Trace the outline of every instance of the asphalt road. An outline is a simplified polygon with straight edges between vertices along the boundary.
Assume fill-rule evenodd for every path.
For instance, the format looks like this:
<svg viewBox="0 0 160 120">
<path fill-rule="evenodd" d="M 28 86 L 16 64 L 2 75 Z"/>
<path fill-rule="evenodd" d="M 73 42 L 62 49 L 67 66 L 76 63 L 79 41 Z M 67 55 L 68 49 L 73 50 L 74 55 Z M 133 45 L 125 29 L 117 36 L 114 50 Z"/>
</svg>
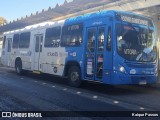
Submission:
<svg viewBox="0 0 160 120">
<path fill-rule="evenodd" d="M 13 69 L 2 67 L 0 67 L 0 111 L 160 111 L 160 85 L 158 84 L 151 86 L 114 86 L 98 84 L 96 83 L 84 82 L 82 88 L 74 88 L 67 85 L 66 79 L 56 77 L 49 75 L 39 75 L 30 73 L 23 76 L 17 76 Z M 91 115 L 86 116 L 82 113 L 78 113 L 82 117 L 67 117 L 67 119 L 102 119 L 110 120 L 114 119 L 115 120 L 128 120 L 128 118 L 123 118 L 105 117 L 94 117 Z M 66 118 L 55 117 L 54 119 L 66 119 Z M 150 120 L 150 117 L 140 118 Z M 129 119 L 137 120 L 138 119 L 133 117 Z M 155 118 L 151 118 L 158 120 L 160 118 Z M 52 119 L 54 118 L 44 118 L 46 119 Z M 15 119 L 20 119 L 19 117 Z M 87 113 L 90 114 L 92 113 Z"/>
</svg>

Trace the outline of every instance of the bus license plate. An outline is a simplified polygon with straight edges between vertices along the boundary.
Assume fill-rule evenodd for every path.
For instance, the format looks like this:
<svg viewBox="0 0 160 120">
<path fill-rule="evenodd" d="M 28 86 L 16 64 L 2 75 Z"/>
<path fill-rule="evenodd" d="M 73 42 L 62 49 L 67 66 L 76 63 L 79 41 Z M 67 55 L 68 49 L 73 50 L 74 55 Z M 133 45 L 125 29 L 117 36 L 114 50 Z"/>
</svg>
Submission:
<svg viewBox="0 0 160 120">
<path fill-rule="evenodd" d="M 139 85 L 146 85 L 148 83 L 145 81 L 141 81 L 140 80 Z"/>
</svg>

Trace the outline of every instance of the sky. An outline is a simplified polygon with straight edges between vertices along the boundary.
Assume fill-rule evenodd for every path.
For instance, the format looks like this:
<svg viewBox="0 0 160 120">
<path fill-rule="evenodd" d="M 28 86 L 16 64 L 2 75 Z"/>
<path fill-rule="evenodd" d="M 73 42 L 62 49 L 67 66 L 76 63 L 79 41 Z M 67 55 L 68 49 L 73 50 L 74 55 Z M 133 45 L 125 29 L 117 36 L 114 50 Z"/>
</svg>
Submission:
<svg viewBox="0 0 160 120">
<path fill-rule="evenodd" d="M 64 3 L 65 0 L 1 0 L 0 3 L 0 16 L 5 18 L 7 21 L 8 22 L 15 20 L 17 20 L 17 18 L 25 17 L 27 14 L 28 16 L 32 13 L 36 13 L 36 11 L 42 11 L 42 9 L 48 9 L 51 5 L 51 8 L 54 8 L 58 2 L 59 5 Z"/>
</svg>

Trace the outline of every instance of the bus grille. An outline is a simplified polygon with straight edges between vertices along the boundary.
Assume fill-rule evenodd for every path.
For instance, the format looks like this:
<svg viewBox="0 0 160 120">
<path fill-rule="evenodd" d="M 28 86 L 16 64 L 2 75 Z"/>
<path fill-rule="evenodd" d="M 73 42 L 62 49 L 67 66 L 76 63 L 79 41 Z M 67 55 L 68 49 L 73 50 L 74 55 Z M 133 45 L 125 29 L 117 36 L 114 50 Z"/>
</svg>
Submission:
<svg viewBox="0 0 160 120">
<path fill-rule="evenodd" d="M 133 68 L 154 68 L 156 66 L 153 64 L 148 64 L 150 65 L 146 64 L 126 64 L 128 67 Z"/>
</svg>

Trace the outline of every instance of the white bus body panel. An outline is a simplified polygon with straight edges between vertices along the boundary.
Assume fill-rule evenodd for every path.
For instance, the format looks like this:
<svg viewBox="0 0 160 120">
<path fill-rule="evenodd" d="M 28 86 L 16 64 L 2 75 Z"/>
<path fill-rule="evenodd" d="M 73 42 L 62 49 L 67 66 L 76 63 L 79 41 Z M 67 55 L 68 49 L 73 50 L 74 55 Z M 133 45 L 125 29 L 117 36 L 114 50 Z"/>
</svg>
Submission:
<svg viewBox="0 0 160 120">
<path fill-rule="evenodd" d="M 57 22 L 51 22 L 38 24 L 36 25 L 28 26 L 23 29 L 12 31 L 4 33 L 4 36 L 6 36 L 6 42 L 7 42 L 7 38 L 12 38 L 12 43 L 14 34 L 19 34 L 25 32 L 30 32 L 30 43 L 29 48 L 19 48 L 15 49 L 11 47 L 11 52 L 6 55 L 4 55 L 3 56 L 3 64 L 11 67 L 15 67 L 15 64 L 16 58 L 20 58 L 22 62 L 22 69 L 26 70 L 35 71 L 40 71 L 40 72 L 52 74 L 62 76 L 64 71 L 65 61 L 65 60 L 68 55 L 69 54 L 65 51 L 65 47 L 60 47 L 62 46 L 56 47 L 44 47 L 45 37 L 45 33 L 47 28 L 50 28 L 58 26 L 63 26 L 64 22 L 65 21 L 61 21 Z M 35 52 L 36 46 L 36 42 L 39 36 L 39 39 L 41 36 L 42 44 L 42 51 L 40 52 Z M 7 51 L 7 45 L 8 43 L 6 43 L 5 49 L 2 50 L 6 53 Z"/>
</svg>

